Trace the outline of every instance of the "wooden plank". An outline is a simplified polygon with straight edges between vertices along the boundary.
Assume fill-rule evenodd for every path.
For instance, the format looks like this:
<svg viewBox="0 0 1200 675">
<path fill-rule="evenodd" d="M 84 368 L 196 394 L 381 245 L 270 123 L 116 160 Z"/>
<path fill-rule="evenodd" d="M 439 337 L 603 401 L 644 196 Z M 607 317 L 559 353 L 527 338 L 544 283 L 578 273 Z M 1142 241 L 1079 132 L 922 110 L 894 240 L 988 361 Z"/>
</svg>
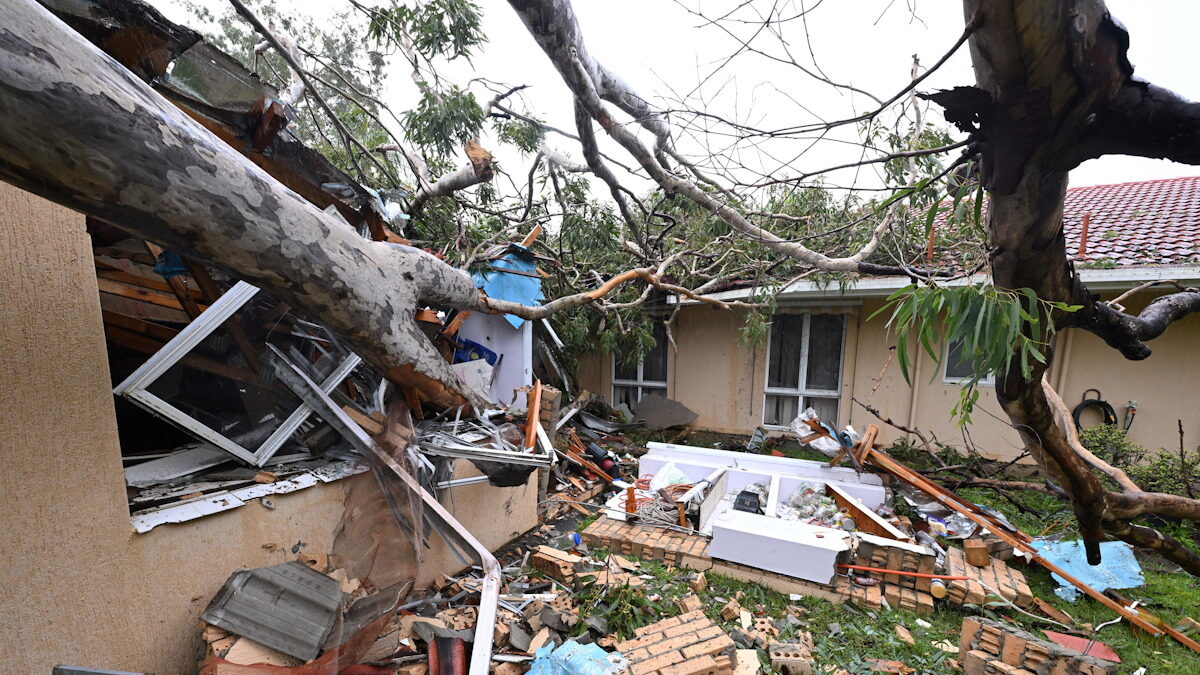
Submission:
<svg viewBox="0 0 1200 675">
<path fill-rule="evenodd" d="M 168 284 L 160 279 L 145 277 L 114 268 L 105 268 L 100 261 L 96 261 L 97 271 L 97 277 L 166 293 L 173 292 Z M 203 300 L 201 292 L 197 289 L 188 289 L 189 295 L 198 300 Z"/>
<path fill-rule="evenodd" d="M 371 436 L 375 436 L 381 434 L 385 428 L 383 424 L 369 416 L 364 414 L 352 405 L 347 404 L 343 407 L 343 411 L 359 426 Z"/>
<path fill-rule="evenodd" d="M 183 280 L 178 276 L 170 276 L 162 275 L 163 279 L 169 287 L 171 293 L 176 297 L 185 313 L 192 319 L 197 318 L 202 311 L 190 294 L 189 290 Z M 143 241 L 148 252 L 158 261 L 165 249 L 149 241 Z"/>
<path fill-rule="evenodd" d="M 164 343 L 175 337 L 179 331 L 175 329 L 138 318 L 131 317 L 108 310 L 102 309 L 102 316 L 104 323 L 159 340 Z"/>
<path fill-rule="evenodd" d="M 186 311 L 178 299 L 173 295 L 123 283 L 98 276 L 97 281 L 100 292 L 105 293 L 181 311 Z M 201 310 L 206 309 L 207 305 L 197 305 Z"/>
</svg>

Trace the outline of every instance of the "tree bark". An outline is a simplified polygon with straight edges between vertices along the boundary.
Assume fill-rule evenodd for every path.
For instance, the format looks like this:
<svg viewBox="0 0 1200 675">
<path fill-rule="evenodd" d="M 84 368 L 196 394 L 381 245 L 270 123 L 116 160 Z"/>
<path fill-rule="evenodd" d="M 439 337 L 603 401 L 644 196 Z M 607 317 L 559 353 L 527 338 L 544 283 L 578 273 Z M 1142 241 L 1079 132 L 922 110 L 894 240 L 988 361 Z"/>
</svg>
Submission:
<svg viewBox="0 0 1200 675">
<path fill-rule="evenodd" d="M 1069 170 L 1088 158 L 1114 152 L 1165 157 L 1187 162 L 1200 161 L 1193 141 L 1200 132 L 1200 118 L 1195 105 L 1133 79 L 1126 55 L 1128 36 L 1099 0 L 1021 0 L 1010 3 L 964 0 L 966 18 L 982 22 L 969 41 L 979 94 L 945 98 L 955 119 L 977 119 L 982 178 L 988 192 L 993 282 L 1002 289 L 1032 288 L 1041 300 L 1079 305 L 1079 311 L 1048 316 L 1060 327 L 1077 326 L 1098 334 L 1128 358 L 1141 360 L 1151 353 L 1145 341 L 1162 333 L 1170 323 L 1200 308 L 1200 293 L 1184 292 L 1158 299 L 1134 318 L 1100 302 L 1080 281 L 1067 255 L 1061 217 Z M 1040 382 L 1053 354 L 1048 354 L 1047 364 L 1038 364 L 1029 380 L 1023 377 L 1017 362 L 997 381 L 997 398 L 1043 470 L 1069 493 L 1091 565 L 1100 563 L 1099 543 L 1108 532 L 1137 545 L 1149 545 L 1194 573 L 1200 573 L 1200 561 L 1176 541 L 1149 528 L 1130 525 L 1124 518 L 1143 513 L 1168 511 L 1185 518 L 1200 515 L 1200 502 L 1179 497 L 1136 492 L 1136 486 L 1122 482 L 1125 494 L 1109 493 L 1068 428 L 1071 419 L 1057 415 Z M 1146 123 L 1161 118 L 1161 128 L 1128 128 L 1130 119 Z M 1187 148 L 1172 148 L 1179 140 L 1190 141 Z"/>
<path fill-rule="evenodd" d="M 453 406 L 473 401 L 412 318 L 422 302 L 479 309 L 479 293 L 468 276 L 420 250 L 371 242 L 287 189 L 161 97 L 132 74 L 32 0 L 0 2 L 0 178 L 56 202 L 119 226 L 147 239 L 224 268 L 317 318 L 349 341 L 360 354 L 393 377 L 402 378 L 434 405 Z"/>
</svg>

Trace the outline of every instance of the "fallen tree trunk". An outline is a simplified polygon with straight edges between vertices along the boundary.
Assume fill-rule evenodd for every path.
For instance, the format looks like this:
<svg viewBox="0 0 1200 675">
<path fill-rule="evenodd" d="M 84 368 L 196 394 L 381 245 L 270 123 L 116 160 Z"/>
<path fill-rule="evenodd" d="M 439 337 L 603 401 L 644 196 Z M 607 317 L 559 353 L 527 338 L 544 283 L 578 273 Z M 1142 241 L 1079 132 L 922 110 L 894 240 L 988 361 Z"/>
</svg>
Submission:
<svg viewBox="0 0 1200 675">
<path fill-rule="evenodd" d="M 417 249 L 371 242 L 293 193 L 164 99 L 139 79 L 32 0 L 0 2 L 0 178 L 39 195 L 225 269 L 311 315 L 348 340 L 359 353 L 392 377 L 418 389 L 425 400 L 442 407 L 474 402 L 415 323 L 413 313 L 424 303 L 479 309 L 480 295 L 468 275 Z"/>
</svg>

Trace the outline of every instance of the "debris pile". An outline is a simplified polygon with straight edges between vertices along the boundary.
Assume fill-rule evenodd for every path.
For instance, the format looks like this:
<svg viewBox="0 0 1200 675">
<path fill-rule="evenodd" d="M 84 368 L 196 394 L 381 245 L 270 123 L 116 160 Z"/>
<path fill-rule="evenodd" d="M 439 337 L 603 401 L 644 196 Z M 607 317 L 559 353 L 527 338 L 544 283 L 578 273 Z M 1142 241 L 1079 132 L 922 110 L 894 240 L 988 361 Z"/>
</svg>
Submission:
<svg viewBox="0 0 1200 675">
<path fill-rule="evenodd" d="M 1062 673 L 1066 675 L 1115 675 L 1118 671 L 1118 663 L 1101 659 L 1037 638 L 1031 634 L 1014 628 L 1004 623 L 980 617 L 964 619 L 959 647 L 963 675 L 990 675 L 994 674 L 1021 675 L 1028 673 Z"/>
</svg>

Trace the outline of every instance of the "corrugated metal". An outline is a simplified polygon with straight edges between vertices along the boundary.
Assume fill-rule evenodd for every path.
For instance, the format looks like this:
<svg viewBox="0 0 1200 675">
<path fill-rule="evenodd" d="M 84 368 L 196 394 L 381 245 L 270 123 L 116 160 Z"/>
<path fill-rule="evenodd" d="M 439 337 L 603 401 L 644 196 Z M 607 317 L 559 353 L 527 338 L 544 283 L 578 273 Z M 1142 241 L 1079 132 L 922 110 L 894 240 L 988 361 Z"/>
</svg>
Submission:
<svg viewBox="0 0 1200 675">
<path fill-rule="evenodd" d="M 308 661 L 319 655 L 329 636 L 340 611 L 343 595 L 337 581 L 295 560 L 275 566 L 233 572 L 201 616 L 201 620 L 287 654 Z"/>
</svg>

